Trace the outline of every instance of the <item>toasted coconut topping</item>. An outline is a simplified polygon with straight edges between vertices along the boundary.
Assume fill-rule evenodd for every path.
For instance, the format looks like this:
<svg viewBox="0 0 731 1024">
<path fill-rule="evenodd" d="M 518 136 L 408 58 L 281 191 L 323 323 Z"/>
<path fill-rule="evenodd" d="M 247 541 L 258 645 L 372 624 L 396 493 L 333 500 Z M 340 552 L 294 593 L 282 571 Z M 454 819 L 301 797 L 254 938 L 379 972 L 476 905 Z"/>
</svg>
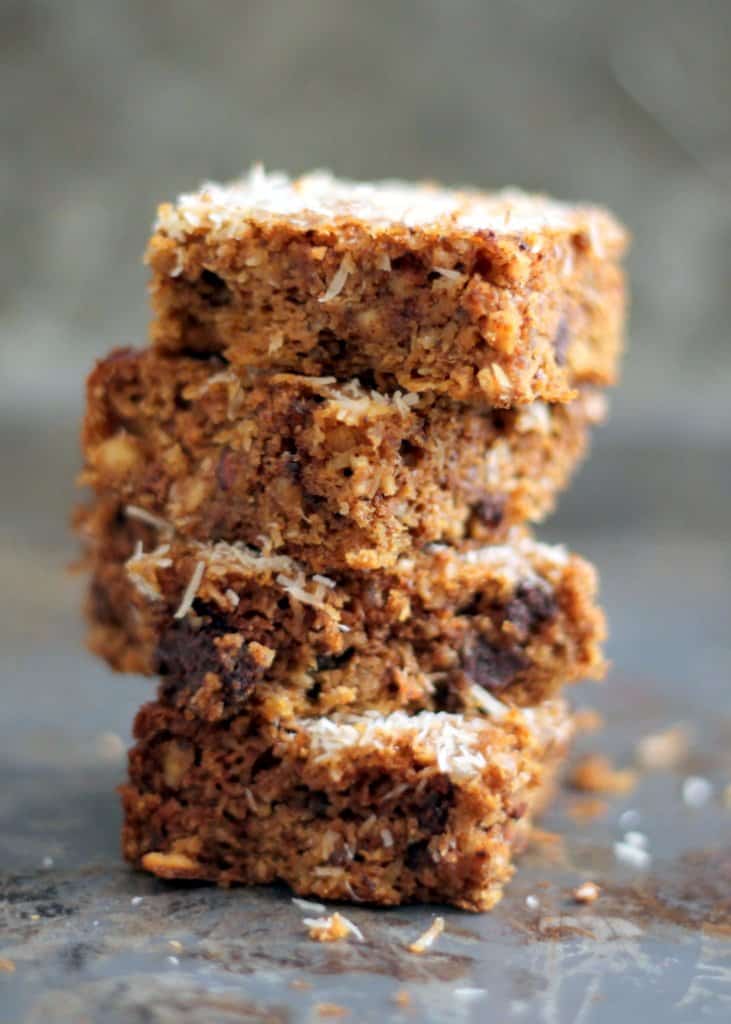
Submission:
<svg viewBox="0 0 731 1024">
<path fill-rule="evenodd" d="M 541 231 L 585 231 L 595 251 L 624 243 L 624 233 L 606 212 L 592 207 L 573 206 L 536 195 L 529 195 L 514 189 L 491 194 L 444 189 L 431 184 L 411 184 L 393 180 L 376 183 L 361 183 L 336 179 L 327 171 L 315 171 L 295 180 L 280 172 L 268 173 L 256 164 L 245 177 L 228 185 L 207 183 L 198 192 L 181 195 L 175 205 L 165 204 L 159 208 L 156 227 L 177 238 L 205 227 L 232 238 L 243 223 L 259 224 L 279 220 L 305 228 L 342 221 L 359 223 L 375 232 L 399 225 L 411 229 L 454 230 L 468 232 L 489 231 L 529 235 L 532 246 L 537 242 L 532 236 Z M 328 291 L 338 294 L 332 283 Z"/>
<path fill-rule="evenodd" d="M 479 775 L 488 765 L 481 748 L 485 726 L 483 718 L 471 719 L 459 714 L 422 711 L 412 716 L 401 710 L 384 715 L 373 711 L 357 715 L 339 715 L 328 718 L 299 719 L 296 724 L 306 732 L 310 742 L 314 761 L 323 763 L 351 748 L 387 749 L 393 743 L 406 739 L 434 758 L 439 770 L 456 780 L 466 780 Z"/>
<path fill-rule="evenodd" d="M 308 580 L 299 564 L 287 556 L 259 553 L 240 542 L 230 543 L 219 541 L 213 544 L 191 543 L 197 557 L 196 570 L 186 591 L 192 595 L 188 601 L 185 594 L 174 617 L 181 618 L 188 611 L 207 570 L 212 578 L 238 571 L 245 577 L 252 575 L 273 575 L 275 581 L 292 599 L 313 606 L 336 620 L 339 612 L 325 601 L 327 594 L 333 590 L 334 582 L 327 577 L 314 577 Z M 159 599 L 160 592 L 154 577 L 155 571 L 172 566 L 171 558 L 163 557 L 170 550 L 169 545 L 162 545 L 146 555 L 140 548 L 127 562 L 128 574 L 140 591 L 148 597 Z M 230 586 L 225 589 L 226 599 L 236 607 L 239 599 L 234 589 Z"/>
</svg>

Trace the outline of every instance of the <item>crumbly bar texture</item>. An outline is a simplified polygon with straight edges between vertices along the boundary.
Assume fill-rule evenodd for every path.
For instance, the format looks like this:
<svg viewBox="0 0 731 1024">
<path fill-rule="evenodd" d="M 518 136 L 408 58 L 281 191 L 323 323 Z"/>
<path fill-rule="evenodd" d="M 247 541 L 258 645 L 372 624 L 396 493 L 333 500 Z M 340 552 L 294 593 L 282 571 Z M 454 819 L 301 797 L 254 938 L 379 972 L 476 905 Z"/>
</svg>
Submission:
<svg viewBox="0 0 731 1024">
<path fill-rule="evenodd" d="M 509 410 L 468 407 L 432 393 L 380 393 L 356 380 L 338 384 L 334 378 L 309 378 L 287 374 L 251 375 L 223 365 L 217 358 L 202 359 L 120 349 L 99 363 L 89 378 L 87 410 L 83 433 L 85 468 L 80 482 L 169 523 L 180 534 L 200 541 L 221 540 L 259 544 L 262 535 L 316 572 L 348 568 L 370 569 L 391 566 L 402 553 L 431 541 L 456 542 L 469 535 L 488 543 L 501 540 L 512 524 L 539 519 L 552 508 L 556 497 L 585 451 L 590 426 L 603 418 L 605 403 L 602 393 L 589 388 L 568 405 L 533 404 Z"/>
<path fill-rule="evenodd" d="M 507 407 L 539 399 L 563 402 L 574 396 L 578 383 L 612 384 L 622 344 L 625 298 L 621 260 L 626 244 L 626 233 L 606 211 L 515 192 L 489 194 L 391 182 L 369 185 L 339 181 L 322 172 L 294 180 L 255 168 L 246 178 L 226 186 L 211 184 L 161 207 L 146 256 L 152 270 L 153 342 L 165 350 L 220 353 L 240 364 L 321 375 L 354 376 L 368 371 L 392 377 L 406 391 L 434 390 L 459 399 Z"/>
<path fill-rule="evenodd" d="M 156 535 L 154 528 L 101 503 L 85 513 L 81 527 L 87 539 L 92 576 L 88 602 L 90 648 L 117 669 L 161 676 L 164 699 L 212 722 L 252 707 L 269 720 L 325 715 L 340 711 L 423 709 L 454 711 L 491 706 L 496 697 L 511 704 L 532 705 L 554 694 L 563 683 L 603 674 L 604 619 L 595 602 L 596 577 L 592 566 L 561 548 L 542 545 L 517 528 L 504 546 L 436 547 L 398 562 L 392 571 L 347 572 L 330 577 L 307 573 L 291 558 L 223 542 L 204 544 Z"/>
<path fill-rule="evenodd" d="M 571 735 L 571 718 L 562 702 L 550 702 L 531 712 L 511 711 L 497 719 L 424 712 L 412 717 L 402 712 L 262 724 L 246 714 L 218 724 L 202 723 L 163 703 L 147 704 L 138 714 L 135 726 L 136 745 L 129 755 L 129 783 L 121 788 L 124 807 L 123 850 L 128 861 L 164 879 L 206 879 L 222 885 L 285 882 L 299 895 L 389 905 L 418 901 L 442 901 L 476 912 L 494 907 L 513 872 L 511 857 L 525 842 L 532 816 L 546 797 Z"/>
</svg>

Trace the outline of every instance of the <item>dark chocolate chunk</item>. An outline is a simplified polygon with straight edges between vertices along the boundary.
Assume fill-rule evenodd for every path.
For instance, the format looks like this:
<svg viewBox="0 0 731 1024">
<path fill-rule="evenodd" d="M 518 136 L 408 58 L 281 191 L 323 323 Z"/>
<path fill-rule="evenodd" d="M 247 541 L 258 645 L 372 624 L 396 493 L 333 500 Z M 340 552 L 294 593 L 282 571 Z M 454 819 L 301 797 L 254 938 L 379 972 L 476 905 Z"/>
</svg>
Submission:
<svg viewBox="0 0 731 1024">
<path fill-rule="evenodd" d="M 519 647 L 496 648 L 481 637 L 476 637 L 463 656 L 463 670 L 471 681 L 489 690 L 502 690 L 514 682 L 518 674 L 528 666 L 528 659 Z"/>
<path fill-rule="evenodd" d="M 198 292 L 207 304 L 215 309 L 229 304 L 231 299 L 231 294 L 230 290 L 223 279 L 212 271 L 205 269 L 202 272 L 198 280 L 197 288 Z"/>
<path fill-rule="evenodd" d="M 421 828 L 432 834 L 442 833 L 446 826 L 450 809 L 454 801 L 454 788 L 451 782 L 446 776 L 440 775 L 431 782 L 429 787 L 425 788 L 423 801 L 417 812 L 417 819 Z"/>
<path fill-rule="evenodd" d="M 267 748 L 255 760 L 251 768 L 251 779 L 254 780 L 259 773 L 276 769 L 282 763 L 282 759 L 273 754 L 272 748 Z"/>
<path fill-rule="evenodd" d="M 212 673 L 219 678 L 222 688 L 221 696 L 224 706 L 234 707 L 244 702 L 264 673 L 252 658 L 243 642 L 239 645 L 216 642 L 233 635 L 214 620 L 206 623 L 202 628 L 195 628 L 187 619 L 171 622 L 163 631 L 155 653 L 155 672 L 162 677 L 165 692 L 172 696 L 178 693 L 195 693 L 203 684 L 207 674 Z"/>
<path fill-rule="evenodd" d="M 416 871 L 431 866 L 432 859 L 429 853 L 428 846 L 429 840 L 426 839 L 410 843 L 406 850 L 404 860 L 406 867 L 412 871 Z"/>
<path fill-rule="evenodd" d="M 476 505 L 475 510 L 477 516 L 485 525 L 491 528 L 496 528 L 500 526 L 503 520 L 505 511 L 506 499 L 505 495 L 495 495 L 490 495 L 483 499 Z"/>
<path fill-rule="evenodd" d="M 318 671 L 328 671 L 340 668 L 347 664 L 352 658 L 355 652 L 355 647 L 350 647 L 339 654 L 334 654 L 318 655 L 316 665 Z"/>
<path fill-rule="evenodd" d="M 307 801 L 308 809 L 317 817 L 324 816 L 330 806 L 330 800 L 327 794 L 323 791 L 312 791 L 308 794 Z"/>
<path fill-rule="evenodd" d="M 516 590 L 515 595 L 507 605 L 505 612 L 506 617 L 514 626 L 519 637 L 524 639 L 538 626 L 550 620 L 557 614 L 558 606 L 554 593 L 544 587 L 531 584 L 520 584 Z"/>
</svg>

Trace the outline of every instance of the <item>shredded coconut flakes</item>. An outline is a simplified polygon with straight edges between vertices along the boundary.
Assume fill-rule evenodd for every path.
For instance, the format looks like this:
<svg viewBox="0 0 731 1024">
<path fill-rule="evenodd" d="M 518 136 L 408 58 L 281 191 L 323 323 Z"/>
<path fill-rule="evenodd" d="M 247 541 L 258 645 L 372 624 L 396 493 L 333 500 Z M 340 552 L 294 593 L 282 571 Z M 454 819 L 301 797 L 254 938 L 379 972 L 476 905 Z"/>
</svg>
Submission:
<svg viewBox="0 0 731 1024">
<path fill-rule="evenodd" d="M 191 609 L 205 572 L 206 566 L 205 561 L 198 561 L 196 564 L 179 606 L 174 615 L 174 619 L 181 619 L 185 617 Z"/>
<path fill-rule="evenodd" d="M 470 691 L 472 695 L 479 707 L 492 717 L 499 719 L 505 716 L 508 712 L 508 707 L 492 695 L 483 687 L 476 683 L 470 685 Z"/>
<path fill-rule="evenodd" d="M 325 914 L 327 909 L 325 905 L 321 903 L 308 900 L 297 897 L 293 897 L 292 902 L 296 907 L 306 913 L 317 914 Z"/>
<path fill-rule="evenodd" d="M 330 302 L 340 294 L 346 284 L 349 274 L 356 270 L 356 266 L 350 254 L 346 253 L 342 260 L 327 289 L 323 295 L 319 297 L 318 302 L 323 303 Z"/>
<path fill-rule="evenodd" d="M 154 514 L 143 508 L 132 504 L 125 505 L 124 511 L 128 518 L 135 519 L 161 531 L 165 531 L 172 532 L 173 528 L 165 519 Z"/>
<path fill-rule="evenodd" d="M 295 721 L 309 737 L 314 763 L 322 763 L 353 748 L 387 749 L 394 740 L 408 737 L 412 743 L 432 755 L 440 771 L 457 781 L 467 780 L 480 774 L 486 767 L 487 763 L 481 749 L 481 739 L 485 726 L 483 718 L 471 719 L 459 714 L 423 711 L 413 715 L 398 710 L 384 716 L 375 710 L 358 715 L 340 715 L 327 718 L 299 719 Z M 384 797 L 395 795 L 396 790 Z"/>
<path fill-rule="evenodd" d="M 445 922 L 443 917 L 436 917 L 426 931 L 417 939 L 406 947 L 410 952 L 418 954 L 424 953 L 444 931 Z"/>
<path fill-rule="evenodd" d="M 364 937 L 359 927 L 346 917 L 337 911 L 333 915 L 317 918 L 303 918 L 303 924 L 308 928 L 311 938 L 322 942 L 337 941 L 352 934 L 358 942 L 365 942 Z"/>
</svg>

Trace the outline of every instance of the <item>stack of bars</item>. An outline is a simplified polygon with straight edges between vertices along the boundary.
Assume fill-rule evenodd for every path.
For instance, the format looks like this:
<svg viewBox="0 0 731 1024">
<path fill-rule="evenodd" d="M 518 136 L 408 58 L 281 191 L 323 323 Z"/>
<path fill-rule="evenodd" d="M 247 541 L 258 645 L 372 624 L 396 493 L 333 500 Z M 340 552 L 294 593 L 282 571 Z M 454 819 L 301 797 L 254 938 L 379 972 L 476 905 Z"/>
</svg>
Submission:
<svg viewBox="0 0 731 1024">
<path fill-rule="evenodd" d="M 229 187 L 211 185 L 161 207 L 148 252 L 154 313 L 149 348 L 114 350 L 89 378 L 82 481 L 94 495 L 78 516 L 89 571 L 90 647 L 116 669 L 160 677 L 157 699 L 138 712 L 124 803 L 123 851 L 129 861 L 163 878 L 209 879 L 222 884 L 285 881 L 300 895 L 388 904 L 436 900 L 475 910 L 495 905 L 534 816 L 546 802 L 572 734 L 572 716 L 562 694 L 564 684 L 603 674 L 603 616 L 595 601 L 596 572 L 580 557 L 536 541 L 526 524 L 543 518 L 583 455 L 591 427 L 605 416 L 604 388 L 614 381 L 623 338 L 625 233 L 606 212 L 512 192 L 490 195 L 392 183 L 359 186 L 319 173 L 294 181 L 256 169 Z"/>
</svg>

